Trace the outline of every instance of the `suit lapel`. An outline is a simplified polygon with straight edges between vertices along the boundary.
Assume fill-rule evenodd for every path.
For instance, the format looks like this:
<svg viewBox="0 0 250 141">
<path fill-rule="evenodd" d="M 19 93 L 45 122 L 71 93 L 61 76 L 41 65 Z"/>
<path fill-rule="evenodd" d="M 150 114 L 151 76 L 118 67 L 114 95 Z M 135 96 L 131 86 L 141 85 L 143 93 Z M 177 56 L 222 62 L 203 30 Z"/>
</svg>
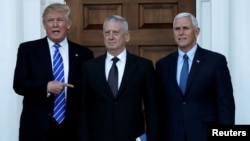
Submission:
<svg viewBox="0 0 250 141">
<path fill-rule="evenodd" d="M 69 73 L 68 79 L 68 83 L 72 83 L 73 81 L 76 77 L 76 74 L 78 73 L 73 73 L 77 71 L 76 68 L 78 61 L 79 60 L 77 60 L 79 56 L 77 55 L 79 55 L 77 51 L 73 45 L 69 40 L 68 42 L 68 51 L 69 57 L 68 55 L 69 59 L 69 71 L 68 75 Z"/>
<path fill-rule="evenodd" d="M 114 99 L 114 96 L 109 86 L 108 82 L 106 78 L 105 71 L 105 66 L 106 54 L 105 54 L 101 56 L 100 56 L 94 60 L 96 61 L 95 64 L 94 62 L 95 66 L 93 66 L 93 70 L 94 74 L 92 75 L 95 75 L 96 80 L 100 80 L 101 81 L 97 83 L 100 84 L 99 88 L 106 91 L 107 93 L 107 95 L 102 95 L 106 98 L 110 99 Z"/>
<path fill-rule="evenodd" d="M 189 88 L 194 78 L 196 77 L 197 73 L 197 72 L 202 64 L 203 64 L 205 57 L 203 50 L 203 49 L 198 46 L 198 47 L 195 54 L 192 64 L 192 65 L 189 76 L 187 84 L 187 88 L 186 89 L 188 95 Z"/>
<path fill-rule="evenodd" d="M 49 77 L 48 78 L 49 80 L 53 79 L 52 65 L 50 52 L 46 36 L 45 38 L 41 39 L 39 43 L 38 44 L 37 49 L 37 53 L 34 53 L 38 55 L 40 59 L 39 60 L 41 61 L 41 65 L 43 66 L 42 68 L 44 69 L 44 73 L 48 73 L 44 75 Z"/>
<path fill-rule="evenodd" d="M 126 88 L 130 81 L 129 81 L 132 76 L 133 78 L 133 73 L 134 73 L 137 66 L 137 61 L 135 60 L 137 60 L 135 56 L 134 56 L 128 52 L 127 53 L 127 58 L 125 66 L 124 72 L 121 83 L 120 88 L 119 87 L 117 98 L 122 96 L 124 94 L 122 93 L 125 88 Z"/>
<path fill-rule="evenodd" d="M 182 92 L 179 86 L 176 78 L 177 74 L 177 69 L 178 55 L 178 51 L 177 51 L 173 54 L 172 59 L 171 63 L 172 61 L 170 68 L 171 66 L 170 70 L 171 70 L 170 74 L 171 73 L 170 77 L 171 77 L 172 82 L 174 82 L 174 86 L 175 86 L 177 90 L 181 97 L 182 96 L 183 96 Z"/>
</svg>

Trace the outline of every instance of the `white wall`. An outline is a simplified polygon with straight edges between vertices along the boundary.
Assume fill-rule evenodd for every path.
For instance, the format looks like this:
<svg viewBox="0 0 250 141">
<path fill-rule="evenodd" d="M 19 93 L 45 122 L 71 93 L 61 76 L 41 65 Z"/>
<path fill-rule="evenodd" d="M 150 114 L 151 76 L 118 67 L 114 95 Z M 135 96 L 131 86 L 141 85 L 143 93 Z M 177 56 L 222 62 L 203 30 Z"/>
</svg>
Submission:
<svg viewBox="0 0 250 141">
<path fill-rule="evenodd" d="M 250 0 L 196 0 L 197 6 L 197 16 L 201 29 L 201 33 L 199 37 L 199 43 L 202 47 L 222 53 L 227 57 L 228 63 L 232 78 L 236 103 L 236 123 L 241 124 L 250 124 L 250 113 L 246 107 L 250 107 L 250 88 L 250 83 L 247 78 L 250 78 L 250 64 L 247 62 L 250 51 L 250 47 L 248 47 L 248 42 L 249 38 L 247 34 L 250 33 L 248 26 L 250 19 L 248 13 L 250 13 L 250 8 L 247 7 L 250 5 Z M 44 37 L 45 35 L 41 21 L 41 15 L 44 7 L 53 2 L 59 2 L 63 4 L 64 0 L 2 0 L 0 7 L 0 16 L 2 19 L 0 28 L 1 34 L 0 33 L 1 44 L 0 49 L 2 50 L 0 53 L 0 78 L 3 78 L 0 82 L 0 141 L 18 141 L 18 133 L 20 113 L 22 108 L 22 97 L 15 94 L 12 88 L 14 70 L 18 45 L 22 42 L 39 38 Z"/>
</svg>

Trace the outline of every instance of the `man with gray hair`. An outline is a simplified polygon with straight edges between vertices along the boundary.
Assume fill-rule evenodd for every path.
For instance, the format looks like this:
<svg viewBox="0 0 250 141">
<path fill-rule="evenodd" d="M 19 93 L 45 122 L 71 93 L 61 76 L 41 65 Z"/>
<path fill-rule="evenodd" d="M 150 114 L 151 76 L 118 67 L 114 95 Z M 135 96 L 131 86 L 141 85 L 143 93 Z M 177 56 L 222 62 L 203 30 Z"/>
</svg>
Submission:
<svg viewBox="0 0 250 141">
<path fill-rule="evenodd" d="M 81 107 L 82 111 L 80 112 L 80 141 L 83 141 L 84 136 L 82 134 L 85 124 L 83 120 L 87 116 L 89 131 L 89 137 L 90 141 L 134 141 L 144 134 L 146 131 L 147 141 L 157 141 L 158 117 L 155 88 L 155 73 L 152 61 L 132 54 L 125 48 L 130 39 L 130 33 L 128 29 L 128 23 L 126 19 L 118 15 L 113 15 L 106 18 L 103 25 L 103 34 L 106 53 L 92 60 L 86 62 L 83 68 L 82 74 L 82 80 Z"/>
<path fill-rule="evenodd" d="M 161 138 L 165 141 L 208 141 L 208 128 L 214 125 L 234 125 L 235 119 L 235 105 L 232 86 L 231 79 L 226 59 L 224 55 L 201 48 L 197 43 L 197 38 L 200 32 L 196 18 L 191 13 L 178 13 L 174 19 L 173 24 L 173 35 L 178 46 L 178 50 L 161 59 L 156 63 L 157 83 L 159 87 L 160 102 L 161 124 L 162 125 L 161 132 Z"/>
</svg>

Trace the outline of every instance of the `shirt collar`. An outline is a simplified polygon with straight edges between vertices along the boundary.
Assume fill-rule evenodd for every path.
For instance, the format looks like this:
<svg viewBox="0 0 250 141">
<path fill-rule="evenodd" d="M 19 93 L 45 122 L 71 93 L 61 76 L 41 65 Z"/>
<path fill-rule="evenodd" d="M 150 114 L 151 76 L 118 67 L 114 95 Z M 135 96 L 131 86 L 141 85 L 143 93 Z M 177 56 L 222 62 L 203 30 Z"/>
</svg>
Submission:
<svg viewBox="0 0 250 141">
<path fill-rule="evenodd" d="M 67 38 L 66 38 L 61 42 L 59 43 L 63 49 L 66 45 L 67 43 Z M 55 43 L 48 38 L 47 39 L 48 43 L 50 48 L 53 48 L 53 46 Z"/>
<path fill-rule="evenodd" d="M 124 62 L 126 62 L 126 59 L 127 53 L 125 48 L 121 53 L 117 56 L 116 57 L 119 58 L 119 61 Z M 107 57 L 105 58 L 109 61 L 112 61 L 112 58 L 115 57 L 115 56 L 114 56 L 107 52 Z"/>
<path fill-rule="evenodd" d="M 194 57 L 195 53 L 197 49 L 197 44 L 195 44 L 194 47 L 193 47 L 186 53 L 185 53 L 178 48 L 178 51 L 179 57 L 183 58 L 183 55 L 186 54 L 187 54 L 188 58 L 192 61 Z"/>
</svg>

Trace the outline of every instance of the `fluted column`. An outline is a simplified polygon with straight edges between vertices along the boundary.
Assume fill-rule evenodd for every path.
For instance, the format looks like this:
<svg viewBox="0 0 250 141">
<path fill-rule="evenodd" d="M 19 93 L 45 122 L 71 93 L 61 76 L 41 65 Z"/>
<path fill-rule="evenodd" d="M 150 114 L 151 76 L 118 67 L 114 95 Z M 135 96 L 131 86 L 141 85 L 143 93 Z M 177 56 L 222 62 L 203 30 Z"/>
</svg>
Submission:
<svg viewBox="0 0 250 141">
<path fill-rule="evenodd" d="M 228 21 L 229 29 L 228 35 L 229 37 L 229 44 L 230 67 L 232 74 L 232 78 L 234 87 L 234 91 L 236 102 L 236 123 L 241 124 L 250 124 L 250 114 L 249 110 L 250 104 L 250 65 L 249 61 L 250 47 L 249 43 L 250 39 L 249 35 L 250 31 L 249 25 L 250 21 L 249 15 L 250 11 L 249 4 L 250 6 L 250 0 L 229 0 L 229 15 L 230 17 Z"/>
<path fill-rule="evenodd" d="M 18 141 L 18 132 L 19 124 L 20 110 L 22 107 L 21 101 L 21 97 L 16 95 L 13 90 L 12 86 L 14 69 L 16 58 L 17 47 L 18 43 L 22 40 L 23 24 L 22 5 L 22 1 L 18 0 L 5 0 L 1 1 L 0 10 L 1 24 L 0 29 L 1 33 L 0 35 L 1 43 L 0 50 L 1 48 L 0 55 L 0 65 L 1 63 L 0 72 L 0 79 L 1 77 L 0 86 L 0 141 Z"/>
</svg>

